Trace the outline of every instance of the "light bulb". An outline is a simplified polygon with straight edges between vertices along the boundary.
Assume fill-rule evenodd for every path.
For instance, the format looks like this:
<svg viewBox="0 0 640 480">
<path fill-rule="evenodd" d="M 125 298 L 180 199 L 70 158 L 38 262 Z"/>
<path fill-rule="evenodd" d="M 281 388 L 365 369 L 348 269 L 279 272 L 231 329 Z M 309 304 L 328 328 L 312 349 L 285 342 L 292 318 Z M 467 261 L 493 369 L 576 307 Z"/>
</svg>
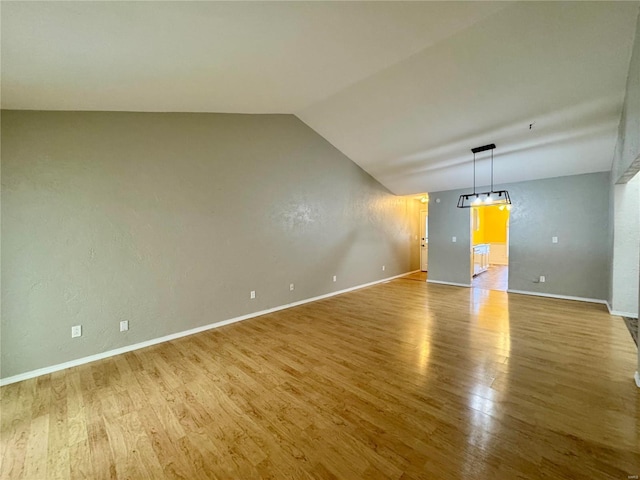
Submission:
<svg viewBox="0 0 640 480">
<path fill-rule="evenodd" d="M 485 198 L 485 203 L 488 204 L 492 203 L 493 201 L 493 197 L 492 199 L 491 195 L 488 195 L 486 199 Z"/>
</svg>

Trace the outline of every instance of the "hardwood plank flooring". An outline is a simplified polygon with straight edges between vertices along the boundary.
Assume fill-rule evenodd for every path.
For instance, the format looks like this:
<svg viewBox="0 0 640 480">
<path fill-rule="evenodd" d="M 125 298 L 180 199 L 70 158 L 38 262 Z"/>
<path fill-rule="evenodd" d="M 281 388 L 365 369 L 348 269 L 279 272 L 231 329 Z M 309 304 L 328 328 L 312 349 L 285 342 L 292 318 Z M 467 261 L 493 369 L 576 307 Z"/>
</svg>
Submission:
<svg viewBox="0 0 640 480">
<path fill-rule="evenodd" d="M 355 479 L 624 479 L 640 474 L 640 394 L 631 377 L 636 368 L 636 349 L 623 323 L 599 305 L 416 282 L 415 275 L 8 386 L 0 388 L 0 479 L 228 479 L 232 478 Z"/>
<path fill-rule="evenodd" d="M 472 279 L 472 287 L 485 289 L 505 291 L 508 289 L 508 266 L 504 265 L 490 265 L 488 270 L 478 275 Z"/>
</svg>

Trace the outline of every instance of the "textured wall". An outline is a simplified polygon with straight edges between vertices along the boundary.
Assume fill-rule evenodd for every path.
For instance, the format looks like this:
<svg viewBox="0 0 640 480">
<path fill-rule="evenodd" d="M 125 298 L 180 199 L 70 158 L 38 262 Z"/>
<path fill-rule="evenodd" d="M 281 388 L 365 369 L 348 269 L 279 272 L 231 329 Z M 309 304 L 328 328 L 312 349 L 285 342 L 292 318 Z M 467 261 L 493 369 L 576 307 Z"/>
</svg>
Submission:
<svg viewBox="0 0 640 480">
<path fill-rule="evenodd" d="M 474 216 L 473 210 L 478 211 L 479 229 L 473 232 L 473 244 L 488 243 L 505 243 L 507 240 L 507 225 L 509 218 L 509 211 L 505 207 L 502 211 L 498 206 L 491 207 L 479 207 L 471 210 Z"/>
<path fill-rule="evenodd" d="M 471 209 L 460 209 L 456 207 L 460 191 L 455 191 L 429 193 L 429 267 L 428 276 L 429 280 L 470 285 L 470 250 L 471 234 L 470 215 Z M 455 235 L 456 243 L 451 241 Z"/>
<path fill-rule="evenodd" d="M 3 111 L 2 116 L 2 378 L 13 375 L 387 277 L 418 268 L 410 241 L 417 233 L 413 201 L 393 195 L 293 115 L 160 114 L 139 113 Z M 70 326 L 83 324 L 83 337 L 70 339 Z M 130 321 L 130 331 L 121 334 L 118 330 L 120 320 Z M 249 299 L 250 289 L 258 291 L 256 300 Z"/>
<path fill-rule="evenodd" d="M 491 207 L 483 209 L 485 210 L 484 220 L 484 236 L 483 240 L 487 243 L 503 243 L 507 241 L 507 224 L 509 220 L 510 211 L 506 209 L 500 210 L 499 207 Z"/>
<path fill-rule="evenodd" d="M 616 311 L 638 316 L 638 301 L 637 296 L 640 259 L 640 175 L 636 175 L 632 180 L 625 184 L 619 185 L 614 185 L 614 201 L 615 205 L 614 222 L 612 291 L 611 308 Z"/>
<path fill-rule="evenodd" d="M 472 237 L 472 245 L 481 244 L 485 242 L 485 228 L 486 224 L 485 220 L 487 208 L 472 208 L 471 211 Z"/>
<path fill-rule="evenodd" d="M 615 190 L 612 182 L 609 189 L 609 209 L 608 216 L 610 220 L 608 226 L 607 232 L 608 242 L 610 250 L 608 256 L 609 269 L 608 276 L 609 280 L 607 296 L 607 301 L 610 307 L 612 305 L 613 289 L 613 278 L 614 274 L 613 259 L 614 231 L 615 225 L 615 199 L 614 192 Z M 611 183 L 613 180 L 613 171 L 610 177 Z"/>
<path fill-rule="evenodd" d="M 638 314 L 639 298 L 635 303 L 632 298 L 632 286 L 640 284 L 640 279 L 631 278 L 634 269 L 638 270 L 637 264 L 632 263 L 640 256 L 640 233 L 637 221 L 639 202 L 636 189 L 628 189 L 626 185 L 616 185 L 612 191 L 612 210 L 611 215 L 615 221 L 609 232 L 612 237 L 610 257 L 611 261 L 609 302 L 613 309 L 618 311 Z M 640 169 L 640 13 L 637 19 L 635 37 L 627 80 L 623 110 L 620 122 L 612 169 L 612 182 L 623 184 L 635 177 L 637 183 Z M 638 372 L 640 372 L 640 348 L 638 354 Z"/>
<path fill-rule="evenodd" d="M 411 224 L 411 231 L 412 233 L 410 243 L 410 260 L 411 270 L 416 270 L 420 269 L 421 242 L 420 239 L 420 222 L 421 224 L 420 210 L 428 208 L 417 199 L 412 199 L 407 202 L 409 207 L 408 214 Z"/>
<path fill-rule="evenodd" d="M 498 186 L 509 190 L 514 205 L 510 213 L 509 289 L 606 300 L 609 287 L 609 270 L 610 238 L 608 234 L 609 212 L 609 173 L 597 173 L 531 181 Z M 442 200 L 440 204 L 432 202 L 430 206 L 430 235 L 437 240 L 430 242 L 430 270 L 430 279 L 470 284 L 470 209 L 456 209 L 457 197 L 466 191 L 433 192 L 429 197 Z M 542 275 L 546 276 L 546 283 L 534 283 Z M 552 244 L 552 236 L 559 236 L 558 244 Z M 458 243 L 450 243 L 453 235 L 457 236 Z"/>
<path fill-rule="evenodd" d="M 609 278 L 610 239 L 608 234 L 609 216 L 609 172 L 563 177 L 518 183 L 507 186 L 514 203 L 510 219 L 510 246 L 509 289 L 606 300 L 608 294 Z M 540 275 L 546 276 L 546 283 L 534 283 Z M 558 236 L 558 244 L 552 244 L 552 236 Z"/>
</svg>

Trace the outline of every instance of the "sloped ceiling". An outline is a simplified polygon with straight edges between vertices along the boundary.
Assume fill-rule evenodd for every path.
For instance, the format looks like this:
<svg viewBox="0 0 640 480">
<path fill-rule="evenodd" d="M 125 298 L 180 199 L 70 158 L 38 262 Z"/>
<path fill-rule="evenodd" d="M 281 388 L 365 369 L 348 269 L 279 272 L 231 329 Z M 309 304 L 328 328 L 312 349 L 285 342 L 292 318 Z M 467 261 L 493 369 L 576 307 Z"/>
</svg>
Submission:
<svg viewBox="0 0 640 480">
<path fill-rule="evenodd" d="M 397 195 L 464 187 L 472 184 L 471 147 L 496 142 L 495 179 L 497 183 L 607 170 L 611 165 L 639 6 L 637 2 L 551 2 L 547 3 L 427 2 L 2 2 L 2 108 L 18 109 L 225 112 L 244 113 L 294 113 Z M 488 183 L 487 161 L 478 163 L 478 183 Z"/>
</svg>

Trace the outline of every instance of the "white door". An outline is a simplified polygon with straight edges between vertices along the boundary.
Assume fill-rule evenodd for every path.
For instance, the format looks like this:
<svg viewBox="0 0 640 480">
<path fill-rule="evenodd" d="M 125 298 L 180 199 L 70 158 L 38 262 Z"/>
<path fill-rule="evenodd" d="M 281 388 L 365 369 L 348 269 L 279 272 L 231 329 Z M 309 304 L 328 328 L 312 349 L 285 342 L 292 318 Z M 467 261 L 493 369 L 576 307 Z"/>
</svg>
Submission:
<svg viewBox="0 0 640 480">
<path fill-rule="evenodd" d="M 420 213 L 420 226 L 421 248 L 421 256 L 420 254 L 421 262 L 421 271 L 428 271 L 428 214 L 426 210 L 422 210 Z"/>
</svg>

